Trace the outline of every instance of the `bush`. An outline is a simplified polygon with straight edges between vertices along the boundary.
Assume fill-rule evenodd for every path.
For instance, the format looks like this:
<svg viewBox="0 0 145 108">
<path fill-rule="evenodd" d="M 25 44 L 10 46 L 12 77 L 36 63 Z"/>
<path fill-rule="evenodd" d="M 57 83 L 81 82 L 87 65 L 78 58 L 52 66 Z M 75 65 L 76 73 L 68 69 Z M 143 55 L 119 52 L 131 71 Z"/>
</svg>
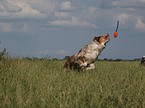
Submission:
<svg viewBox="0 0 145 108">
<path fill-rule="evenodd" d="M 7 58 L 8 57 L 8 53 L 6 52 L 6 48 L 4 48 L 3 51 L 0 52 L 0 60 L 3 59 Z"/>
</svg>

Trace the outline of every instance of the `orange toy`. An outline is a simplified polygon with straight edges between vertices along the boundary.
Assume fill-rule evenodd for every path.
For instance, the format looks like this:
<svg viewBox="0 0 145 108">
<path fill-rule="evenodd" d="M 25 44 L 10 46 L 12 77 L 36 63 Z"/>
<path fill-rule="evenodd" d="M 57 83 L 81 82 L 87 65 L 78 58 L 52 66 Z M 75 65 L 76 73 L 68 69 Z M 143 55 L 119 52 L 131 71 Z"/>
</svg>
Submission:
<svg viewBox="0 0 145 108">
<path fill-rule="evenodd" d="M 118 35 L 117 31 L 119 26 L 119 19 L 117 22 L 116 32 L 115 30 L 114 35 L 115 39 Z"/>
<path fill-rule="evenodd" d="M 115 38 L 119 35 L 118 34 L 117 32 L 114 32 L 114 36 Z"/>
</svg>

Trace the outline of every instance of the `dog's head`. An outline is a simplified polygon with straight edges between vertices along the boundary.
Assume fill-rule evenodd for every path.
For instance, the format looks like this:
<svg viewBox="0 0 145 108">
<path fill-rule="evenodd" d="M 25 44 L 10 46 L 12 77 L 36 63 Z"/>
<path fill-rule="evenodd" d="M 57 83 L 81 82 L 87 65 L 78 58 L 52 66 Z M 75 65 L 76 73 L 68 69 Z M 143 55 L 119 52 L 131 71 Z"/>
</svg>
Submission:
<svg viewBox="0 0 145 108">
<path fill-rule="evenodd" d="M 103 43 L 105 44 L 110 41 L 110 38 L 108 37 L 110 37 L 108 33 L 107 34 L 103 36 L 95 37 L 94 36 L 93 41 L 100 43 L 100 44 Z"/>
</svg>

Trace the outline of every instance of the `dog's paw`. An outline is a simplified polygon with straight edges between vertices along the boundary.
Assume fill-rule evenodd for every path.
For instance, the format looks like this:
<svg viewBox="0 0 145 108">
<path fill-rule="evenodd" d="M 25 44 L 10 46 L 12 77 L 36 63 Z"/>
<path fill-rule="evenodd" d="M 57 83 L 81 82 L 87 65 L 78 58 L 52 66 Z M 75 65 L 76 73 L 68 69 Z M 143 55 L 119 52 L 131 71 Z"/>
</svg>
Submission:
<svg viewBox="0 0 145 108">
<path fill-rule="evenodd" d="M 86 70 L 95 69 L 95 65 L 93 63 L 91 64 L 90 65 L 90 66 L 86 68 Z"/>
<path fill-rule="evenodd" d="M 79 65 L 82 67 L 84 67 L 88 65 L 86 62 Z"/>
</svg>

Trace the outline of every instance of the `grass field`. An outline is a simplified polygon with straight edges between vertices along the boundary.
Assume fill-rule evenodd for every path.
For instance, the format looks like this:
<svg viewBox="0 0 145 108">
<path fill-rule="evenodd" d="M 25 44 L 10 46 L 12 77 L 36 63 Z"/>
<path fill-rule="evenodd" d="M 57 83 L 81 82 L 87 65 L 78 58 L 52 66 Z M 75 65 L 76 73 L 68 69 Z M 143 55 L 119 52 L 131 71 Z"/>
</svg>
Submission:
<svg viewBox="0 0 145 108">
<path fill-rule="evenodd" d="M 46 59 L 40 60 L 36 60 L 14 59 L 4 60 L 0 61 L 0 108 L 10 107 L 16 108 L 27 107 L 38 108 L 42 107 L 53 108 L 74 108 L 72 107 L 79 108 L 88 108 L 123 107 L 145 107 L 145 66 L 140 66 L 140 62 L 118 62 L 98 61 L 95 63 L 96 67 L 94 70 L 85 71 L 79 72 L 71 70 L 64 71 L 62 68 L 65 61 L 56 60 L 50 61 Z"/>
</svg>

